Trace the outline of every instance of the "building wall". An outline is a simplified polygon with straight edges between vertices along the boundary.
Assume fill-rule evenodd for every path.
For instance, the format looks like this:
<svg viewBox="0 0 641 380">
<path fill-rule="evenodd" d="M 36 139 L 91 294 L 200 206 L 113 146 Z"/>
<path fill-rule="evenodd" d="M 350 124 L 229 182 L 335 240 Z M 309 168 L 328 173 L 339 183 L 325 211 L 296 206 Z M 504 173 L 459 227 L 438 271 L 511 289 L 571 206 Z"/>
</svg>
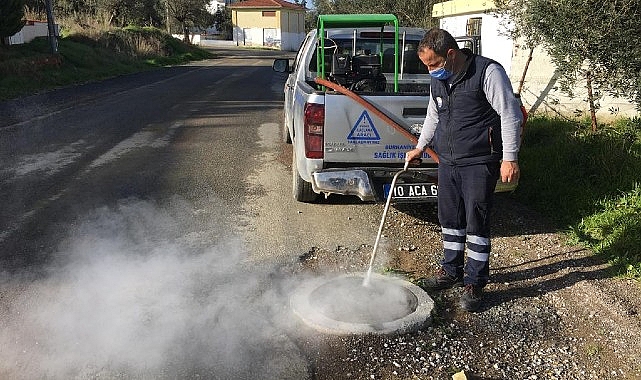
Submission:
<svg viewBox="0 0 641 380">
<path fill-rule="evenodd" d="M 439 18 L 447 16 L 481 13 L 487 10 L 494 9 L 496 8 L 493 0 L 451 0 L 434 4 L 432 10 L 432 17 Z"/>
<path fill-rule="evenodd" d="M 287 11 L 281 11 L 281 20 L 282 42 L 281 49 L 288 51 L 297 51 L 305 36 L 305 18 L 304 13 Z"/>
<path fill-rule="evenodd" d="M 263 17 L 262 10 L 251 9 L 249 10 L 232 10 L 232 20 L 234 27 L 233 40 L 240 46 L 265 46 L 265 28 L 266 30 L 271 42 L 274 38 L 278 38 L 280 45 L 280 23 L 278 17 L 278 12 L 273 16 Z"/>
<path fill-rule="evenodd" d="M 235 40 L 239 46 L 265 46 L 269 47 L 280 48 L 281 38 L 280 29 L 272 28 L 235 28 L 235 32 L 234 34 Z"/>
<path fill-rule="evenodd" d="M 25 40 L 23 30 L 21 30 L 12 36 L 8 38 L 8 44 L 10 45 L 23 44 L 25 43 Z"/>
<path fill-rule="evenodd" d="M 252 46 L 266 46 L 284 50 L 293 51 L 297 50 L 304 37 L 304 13 L 285 10 L 281 10 L 275 11 L 275 16 L 263 16 L 263 10 L 255 9 L 250 10 L 234 10 L 232 13 L 232 21 L 234 25 L 234 29 L 233 38 L 237 45 Z"/>
<path fill-rule="evenodd" d="M 263 28 L 280 28 L 280 21 L 278 17 L 278 11 L 275 16 L 263 17 L 262 10 L 235 10 L 237 17 L 235 24 L 240 27 Z"/>
<path fill-rule="evenodd" d="M 549 56 L 542 47 L 538 47 L 534 50 L 532 60 L 529 64 L 521 93 L 524 104 L 532 112 L 551 114 L 560 114 L 566 116 L 583 116 L 589 114 L 589 106 L 585 99 L 587 99 L 587 89 L 585 80 L 578 80 L 573 91 L 575 96 L 571 99 L 561 90 L 555 74 L 555 68 Z M 610 96 L 604 96 L 600 101 L 601 106 L 597 113 L 599 119 L 605 121 L 621 116 L 632 117 L 639 115 L 634 104 L 624 98 L 617 98 Z M 510 77 L 516 91 L 520 83 L 529 54 L 529 49 L 525 49 L 516 43 L 514 52 L 512 73 Z"/>
<path fill-rule="evenodd" d="M 19 44 L 28 43 L 37 37 L 48 37 L 48 26 L 47 22 L 35 21 L 27 21 L 27 24 L 17 33 L 9 38 L 9 44 Z M 55 27 L 56 31 L 56 35 L 59 35 L 59 27 L 56 23 Z"/>
<path fill-rule="evenodd" d="M 201 39 L 201 34 L 197 34 L 191 33 L 189 35 L 189 42 L 192 44 L 197 45 L 201 45 L 202 40 Z M 172 38 L 173 37 L 181 41 L 185 40 L 184 39 L 184 34 L 172 34 Z"/>
</svg>

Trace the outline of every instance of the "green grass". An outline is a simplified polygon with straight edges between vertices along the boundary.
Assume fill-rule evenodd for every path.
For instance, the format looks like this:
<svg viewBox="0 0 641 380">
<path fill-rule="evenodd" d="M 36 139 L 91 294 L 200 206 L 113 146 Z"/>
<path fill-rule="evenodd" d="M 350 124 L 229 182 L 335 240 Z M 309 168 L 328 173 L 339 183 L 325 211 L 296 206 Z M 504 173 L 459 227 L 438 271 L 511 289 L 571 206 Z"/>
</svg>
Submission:
<svg viewBox="0 0 641 380">
<path fill-rule="evenodd" d="M 586 217 L 574 228 L 572 234 L 575 241 L 586 243 L 595 253 L 607 255 L 617 272 L 631 278 L 641 279 L 640 251 L 641 243 L 641 188 L 637 185 L 631 192 L 622 194 L 612 199 L 598 202 L 603 210 Z"/>
<path fill-rule="evenodd" d="M 96 32 L 91 35 L 73 34 L 59 38 L 58 57 L 53 57 L 50 53 L 50 47 L 47 38 L 38 38 L 30 43 L 22 45 L 0 46 L 0 99 L 8 99 L 52 88 L 83 82 L 103 79 L 119 75 L 153 69 L 161 66 L 172 65 L 214 57 L 211 53 L 173 38 L 157 29 L 131 27 L 100 32 Z"/>
<path fill-rule="evenodd" d="M 522 176 L 519 187 L 515 194 L 518 199 L 547 215 L 558 224 L 559 228 L 569 231 L 569 236 L 573 242 L 583 244 L 609 260 L 617 274 L 632 278 L 641 279 L 641 191 L 638 186 L 641 181 L 641 119 L 623 119 L 608 125 L 602 125 L 597 133 L 590 132 L 588 125 L 557 119 L 535 117 L 528 121 L 520 157 Z"/>
</svg>

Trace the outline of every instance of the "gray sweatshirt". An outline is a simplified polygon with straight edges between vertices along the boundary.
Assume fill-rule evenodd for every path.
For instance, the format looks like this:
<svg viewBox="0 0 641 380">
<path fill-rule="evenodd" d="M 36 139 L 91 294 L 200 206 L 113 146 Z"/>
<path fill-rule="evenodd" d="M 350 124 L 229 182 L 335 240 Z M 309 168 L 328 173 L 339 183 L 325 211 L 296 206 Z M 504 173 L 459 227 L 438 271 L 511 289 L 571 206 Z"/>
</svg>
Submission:
<svg viewBox="0 0 641 380">
<path fill-rule="evenodd" d="M 497 64 L 493 63 L 488 66 L 485 74 L 484 85 L 483 89 L 490 104 L 500 117 L 501 123 L 501 132 L 503 148 L 503 161 L 518 161 L 518 155 L 521 139 L 521 128 L 523 117 L 518 100 L 514 95 L 511 83 L 503 67 Z M 421 133 L 416 148 L 424 149 L 431 143 L 438 121 L 438 114 L 436 105 L 433 98 L 430 95 L 426 116 Z"/>
</svg>

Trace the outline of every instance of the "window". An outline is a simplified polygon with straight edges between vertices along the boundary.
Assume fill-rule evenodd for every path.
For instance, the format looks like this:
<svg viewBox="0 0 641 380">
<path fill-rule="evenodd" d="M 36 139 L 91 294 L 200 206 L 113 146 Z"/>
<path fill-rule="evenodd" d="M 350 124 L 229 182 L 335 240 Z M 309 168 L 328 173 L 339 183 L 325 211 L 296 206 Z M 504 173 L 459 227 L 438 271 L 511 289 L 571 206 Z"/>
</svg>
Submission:
<svg viewBox="0 0 641 380">
<path fill-rule="evenodd" d="M 265 17 L 275 17 L 276 15 L 276 11 L 262 11 L 262 16 Z"/>
<path fill-rule="evenodd" d="M 466 31 L 466 35 L 469 36 L 481 36 L 481 27 L 482 19 L 481 17 L 478 17 L 474 18 L 469 18 L 467 22 Z"/>
</svg>

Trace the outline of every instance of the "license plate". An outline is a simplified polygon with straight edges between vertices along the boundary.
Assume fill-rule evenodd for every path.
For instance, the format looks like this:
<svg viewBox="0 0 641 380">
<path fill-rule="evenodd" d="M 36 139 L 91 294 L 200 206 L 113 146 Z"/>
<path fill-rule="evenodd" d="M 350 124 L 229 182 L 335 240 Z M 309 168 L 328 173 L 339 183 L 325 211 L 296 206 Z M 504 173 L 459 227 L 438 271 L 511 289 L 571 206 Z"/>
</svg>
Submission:
<svg viewBox="0 0 641 380">
<path fill-rule="evenodd" d="M 436 198 L 437 196 L 438 189 L 436 184 L 428 183 L 411 183 L 413 184 L 404 183 L 402 184 L 396 184 L 392 198 L 397 200 L 408 199 L 415 199 Z M 389 195 L 391 184 L 384 184 L 384 196 L 386 200 Z"/>
</svg>

